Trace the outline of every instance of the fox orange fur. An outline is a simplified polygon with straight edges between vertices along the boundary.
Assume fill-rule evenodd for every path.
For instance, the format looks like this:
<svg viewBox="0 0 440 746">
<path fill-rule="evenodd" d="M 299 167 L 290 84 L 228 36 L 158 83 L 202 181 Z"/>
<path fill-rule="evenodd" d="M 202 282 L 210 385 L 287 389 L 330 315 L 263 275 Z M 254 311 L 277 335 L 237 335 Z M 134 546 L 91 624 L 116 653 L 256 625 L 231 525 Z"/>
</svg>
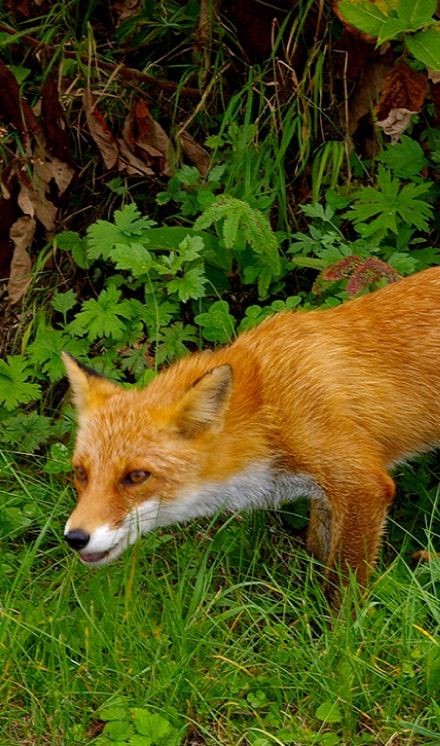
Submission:
<svg viewBox="0 0 440 746">
<path fill-rule="evenodd" d="M 158 375 L 144 390 L 122 389 L 65 354 L 64 359 L 74 395 L 79 425 L 73 463 L 78 503 L 66 525 L 66 540 L 85 564 L 96 566 L 113 560 L 143 533 L 161 526 L 226 509 L 237 510 L 278 506 L 301 495 L 312 498 L 307 548 L 327 564 L 330 582 L 337 567 L 354 570 L 362 584 L 377 555 L 387 510 L 396 492 L 389 470 L 398 463 L 440 445 L 440 266 L 416 274 L 333 309 L 277 314 L 217 352 L 202 352 L 186 357 Z"/>
</svg>

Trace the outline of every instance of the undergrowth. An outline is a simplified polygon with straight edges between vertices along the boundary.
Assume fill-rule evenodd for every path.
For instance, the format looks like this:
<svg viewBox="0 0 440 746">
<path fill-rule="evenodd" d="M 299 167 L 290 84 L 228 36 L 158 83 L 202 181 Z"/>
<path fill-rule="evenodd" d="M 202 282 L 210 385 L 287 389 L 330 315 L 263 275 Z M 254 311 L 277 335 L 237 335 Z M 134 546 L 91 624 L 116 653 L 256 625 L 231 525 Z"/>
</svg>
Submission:
<svg viewBox="0 0 440 746">
<path fill-rule="evenodd" d="M 205 344 L 225 344 L 237 333 L 260 322 L 268 313 L 285 309 L 314 307 L 317 303 L 333 305 L 350 296 L 439 262 L 439 248 L 426 242 L 426 235 L 433 230 L 436 218 L 432 205 L 438 197 L 438 184 L 418 177 L 428 157 L 419 158 L 417 170 L 406 165 L 407 154 L 421 150 L 408 136 L 401 143 L 385 150 L 373 183 L 343 194 L 328 189 L 325 202 L 301 206 L 307 230 L 292 232 L 273 230 L 270 221 L 272 201 L 269 197 L 238 198 L 227 193 L 224 187 L 228 170 L 226 164 L 214 164 L 203 180 L 195 167 L 184 166 L 168 181 L 168 188 L 157 196 L 158 203 L 179 205 L 179 214 L 160 223 L 141 213 L 135 203 L 124 199 L 110 220 L 99 219 L 88 227 L 84 236 L 72 230 L 57 233 L 51 247 L 52 262 L 61 269 L 58 281 L 46 286 L 46 264 L 35 274 L 27 303 L 36 307 L 13 352 L 0 362 L 0 414 L 3 424 L 0 442 L 32 451 L 63 434 L 63 424 L 57 419 L 52 426 L 49 415 L 53 396 L 64 373 L 60 355 L 62 349 L 81 359 L 93 358 L 99 371 L 116 380 L 129 379 L 143 385 L 149 381 L 157 368 Z M 311 292 L 309 283 L 298 270 L 313 269 L 320 273 Z M 432 138 L 431 163 L 437 162 L 440 145 L 439 138 Z"/>
</svg>

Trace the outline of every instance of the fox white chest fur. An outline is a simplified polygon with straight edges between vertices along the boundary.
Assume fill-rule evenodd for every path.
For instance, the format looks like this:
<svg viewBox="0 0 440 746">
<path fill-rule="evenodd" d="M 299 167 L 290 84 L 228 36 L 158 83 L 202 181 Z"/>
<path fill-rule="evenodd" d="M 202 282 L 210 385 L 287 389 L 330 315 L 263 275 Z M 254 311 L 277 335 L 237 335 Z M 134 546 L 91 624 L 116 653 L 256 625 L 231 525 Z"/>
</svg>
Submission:
<svg viewBox="0 0 440 746">
<path fill-rule="evenodd" d="M 322 497 L 321 488 L 310 476 L 277 471 L 269 464 L 255 464 L 240 473 L 221 483 L 207 483 L 200 488 L 181 493 L 176 499 L 170 502 L 154 497 L 134 505 L 119 525 L 115 526 L 110 523 L 100 525 L 93 533 L 79 556 L 83 563 L 92 566 L 104 565 L 117 558 L 129 545 L 134 543 L 142 535 L 158 527 L 186 521 L 194 518 L 212 515 L 219 511 L 239 511 L 257 509 L 275 508 L 300 497 Z M 69 520 L 66 526 L 66 536 L 71 531 Z"/>
<path fill-rule="evenodd" d="M 327 563 L 330 583 L 336 568 L 352 567 L 362 582 L 376 556 L 387 508 L 394 495 L 394 483 L 388 472 L 391 465 L 440 443 L 440 268 L 433 268 L 331 310 L 276 315 L 218 352 L 191 355 L 159 374 L 145 390 L 123 390 L 65 354 L 64 358 L 78 411 L 78 432 L 73 464 L 79 501 L 66 526 L 66 540 L 87 565 L 101 565 L 115 558 L 142 534 L 159 526 L 214 513 L 220 509 L 238 510 L 279 505 L 300 496 L 310 496 L 312 507 L 307 547 Z"/>
</svg>

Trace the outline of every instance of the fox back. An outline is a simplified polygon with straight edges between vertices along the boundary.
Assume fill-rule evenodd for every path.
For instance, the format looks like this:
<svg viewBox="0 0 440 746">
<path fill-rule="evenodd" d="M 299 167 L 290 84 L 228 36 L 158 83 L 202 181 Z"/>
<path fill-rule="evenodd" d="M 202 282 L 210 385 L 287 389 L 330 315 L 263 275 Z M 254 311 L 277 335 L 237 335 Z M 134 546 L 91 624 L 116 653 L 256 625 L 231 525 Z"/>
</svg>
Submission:
<svg viewBox="0 0 440 746">
<path fill-rule="evenodd" d="M 307 544 L 309 550 L 327 564 L 330 585 L 336 568 L 353 569 L 362 583 L 376 557 L 387 511 L 396 490 L 389 471 L 398 463 L 440 445 L 440 268 L 431 268 L 330 310 L 277 314 L 217 351 L 192 354 L 160 373 L 144 390 L 124 389 L 63 354 L 78 413 L 78 428 L 73 463 L 78 503 L 66 525 L 65 538 L 86 565 L 95 566 L 112 561 L 142 534 L 157 527 L 222 510 L 275 507 L 301 496 L 311 497 L 311 513 Z"/>
</svg>

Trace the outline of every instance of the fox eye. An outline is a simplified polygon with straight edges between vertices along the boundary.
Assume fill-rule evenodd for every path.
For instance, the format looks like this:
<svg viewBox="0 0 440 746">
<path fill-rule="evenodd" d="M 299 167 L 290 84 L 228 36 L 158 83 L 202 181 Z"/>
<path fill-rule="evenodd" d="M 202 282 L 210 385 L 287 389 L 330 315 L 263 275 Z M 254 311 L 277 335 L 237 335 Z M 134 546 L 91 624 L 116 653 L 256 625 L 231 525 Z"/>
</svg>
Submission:
<svg viewBox="0 0 440 746">
<path fill-rule="evenodd" d="M 83 467 L 79 466 L 75 467 L 74 466 L 73 472 L 74 470 L 74 476 L 77 482 L 81 483 L 85 483 L 87 480 L 87 475 L 86 471 Z"/>
<path fill-rule="evenodd" d="M 141 484 L 147 480 L 151 475 L 150 472 L 143 470 L 133 470 L 126 475 L 123 480 L 123 483 L 128 486 L 133 485 L 137 485 Z"/>
</svg>

